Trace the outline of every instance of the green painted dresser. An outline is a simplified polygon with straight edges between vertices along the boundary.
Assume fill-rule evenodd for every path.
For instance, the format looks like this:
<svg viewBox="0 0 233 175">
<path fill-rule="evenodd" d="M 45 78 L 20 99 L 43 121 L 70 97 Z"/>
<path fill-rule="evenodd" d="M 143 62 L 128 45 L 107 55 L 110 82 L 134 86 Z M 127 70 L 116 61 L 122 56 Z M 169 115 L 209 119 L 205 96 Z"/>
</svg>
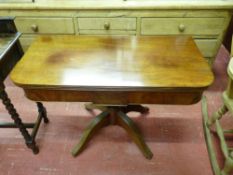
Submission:
<svg viewBox="0 0 233 175">
<path fill-rule="evenodd" d="M 196 0 L 124 0 L 114 0 L 112 1 L 104 0 L 36 0 L 33 2 L 22 0 L 16 3 L 12 0 L 10 1 L 5 0 L 4 3 L 0 3 L 0 16 L 16 16 L 15 22 L 18 29 L 23 35 L 20 40 L 25 51 L 37 35 L 46 35 L 50 34 L 57 35 L 62 35 L 66 34 L 71 35 L 139 35 L 143 36 L 162 35 L 192 35 L 198 47 L 205 58 L 212 64 L 217 53 L 220 47 L 231 18 L 233 10 L 233 0 L 214 0 L 210 1 Z"/>
</svg>

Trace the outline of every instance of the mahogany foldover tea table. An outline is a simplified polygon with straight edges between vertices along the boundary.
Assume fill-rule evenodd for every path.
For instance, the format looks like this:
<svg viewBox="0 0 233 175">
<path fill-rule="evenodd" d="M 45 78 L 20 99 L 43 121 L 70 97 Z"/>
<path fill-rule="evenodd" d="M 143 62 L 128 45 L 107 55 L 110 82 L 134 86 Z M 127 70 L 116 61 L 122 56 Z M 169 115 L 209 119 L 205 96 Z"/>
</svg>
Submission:
<svg viewBox="0 0 233 175">
<path fill-rule="evenodd" d="M 11 74 L 11 78 L 15 84 L 23 88 L 26 96 L 30 99 L 36 101 L 58 101 L 81 102 L 91 102 L 91 105 L 86 105 L 86 109 L 90 110 L 96 107 L 103 111 L 98 116 L 93 119 L 82 135 L 79 143 L 73 148 L 72 153 L 74 156 L 80 153 L 94 133 L 100 128 L 109 124 L 117 124 L 125 129 L 142 152 L 146 158 L 150 159 L 153 155 L 149 148 L 144 141 L 138 129 L 131 119 L 127 116 L 127 112 L 134 111 L 144 113 L 148 112 L 148 108 L 141 106 L 141 104 L 179 104 L 186 105 L 196 103 L 201 99 L 202 93 L 213 81 L 213 75 L 210 67 L 207 62 L 202 56 L 191 37 L 184 36 L 131 37 L 113 36 L 39 36 L 16 66 Z"/>
</svg>

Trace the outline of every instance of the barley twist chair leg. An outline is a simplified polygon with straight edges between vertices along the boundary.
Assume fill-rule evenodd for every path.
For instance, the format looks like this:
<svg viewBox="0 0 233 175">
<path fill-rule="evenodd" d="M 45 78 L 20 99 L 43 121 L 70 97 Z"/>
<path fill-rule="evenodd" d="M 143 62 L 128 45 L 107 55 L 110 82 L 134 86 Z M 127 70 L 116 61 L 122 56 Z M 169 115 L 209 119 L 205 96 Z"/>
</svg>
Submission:
<svg viewBox="0 0 233 175">
<path fill-rule="evenodd" d="M 28 148 L 29 148 L 34 152 L 32 153 L 37 154 L 39 151 L 38 147 L 36 145 L 35 141 L 28 132 L 25 126 L 21 120 L 19 116 L 19 115 L 14 107 L 14 106 L 11 102 L 11 101 L 6 92 L 5 89 L 4 85 L 2 85 L 2 87 L 0 89 L 0 97 L 6 109 L 10 115 L 14 122 L 16 126 L 19 130 L 23 136 L 25 140 L 25 142 Z"/>
<path fill-rule="evenodd" d="M 39 114 L 41 114 L 41 116 L 44 120 L 45 123 L 49 123 L 49 119 L 47 117 L 47 113 L 46 109 L 41 102 L 36 102 L 37 104 Z"/>
</svg>

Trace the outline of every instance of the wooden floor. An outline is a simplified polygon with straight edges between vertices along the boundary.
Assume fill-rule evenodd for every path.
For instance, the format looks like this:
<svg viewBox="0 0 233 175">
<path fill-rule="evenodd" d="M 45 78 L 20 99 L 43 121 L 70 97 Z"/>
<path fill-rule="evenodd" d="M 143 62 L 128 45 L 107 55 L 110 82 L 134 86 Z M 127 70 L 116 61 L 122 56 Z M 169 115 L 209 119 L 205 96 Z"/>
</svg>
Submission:
<svg viewBox="0 0 233 175">
<path fill-rule="evenodd" d="M 200 101 L 198 104 L 187 106 L 155 105 L 148 105 L 150 112 L 146 117 L 134 112 L 129 114 L 139 127 L 154 155 L 152 160 L 145 159 L 139 150 L 127 135 L 124 130 L 116 126 L 110 126 L 101 130 L 92 140 L 84 152 L 74 159 L 70 153 L 71 149 L 79 140 L 81 133 L 93 116 L 85 110 L 83 103 L 43 103 L 47 108 L 50 123 L 46 124 L 42 123 L 37 138 L 37 143 L 40 149 L 39 155 L 34 155 L 25 145 L 21 135 L 17 129 L 1 129 L 0 136 L 0 175 L 87 175 L 186 175 L 212 175 L 211 167 L 208 156 L 202 127 L 201 108 Z M 204 93 L 207 96 L 210 113 L 218 108 L 221 103 L 221 93 L 226 87 L 227 82 L 226 67 L 229 60 L 229 55 L 225 49 L 221 48 L 214 66 L 214 70 L 216 78 L 214 84 Z M 35 103 L 26 99 L 21 89 L 14 86 L 8 78 L 6 81 L 7 91 L 23 120 L 24 121 L 33 121 L 36 119 L 37 111 Z M 0 107 L 0 121 L 11 121 L 2 104 Z"/>
</svg>

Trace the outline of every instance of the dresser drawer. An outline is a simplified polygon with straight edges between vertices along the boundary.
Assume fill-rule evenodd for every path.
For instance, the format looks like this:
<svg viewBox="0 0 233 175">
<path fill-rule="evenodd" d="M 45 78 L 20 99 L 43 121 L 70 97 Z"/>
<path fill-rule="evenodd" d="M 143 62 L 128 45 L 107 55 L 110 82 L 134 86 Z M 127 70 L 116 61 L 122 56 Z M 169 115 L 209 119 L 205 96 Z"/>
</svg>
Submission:
<svg viewBox="0 0 233 175">
<path fill-rule="evenodd" d="M 18 17 L 15 21 L 17 29 L 21 32 L 27 34 L 37 34 L 35 33 L 44 34 L 74 34 L 74 27 L 72 18 L 40 18 L 42 17 L 36 18 L 27 18 Z"/>
<path fill-rule="evenodd" d="M 34 1 L 32 0 L 1 0 L 1 3 L 31 3 Z"/>
<path fill-rule="evenodd" d="M 197 46 L 201 52 L 204 57 L 215 57 L 216 53 L 216 48 L 218 47 L 218 43 L 217 41 L 219 40 L 215 39 L 195 39 L 195 42 Z"/>
<path fill-rule="evenodd" d="M 129 34 L 136 33 L 136 18 L 80 18 L 76 19 L 78 20 L 79 33 L 82 34 L 106 34 Z"/>
<path fill-rule="evenodd" d="M 224 18 L 142 18 L 141 21 L 141 34 L 144 35 L 174 35 L 179 34 L 198 35 L 218 35 L 222 32 L 224 25 Z"/>
<path fill-rule="evenodd" d="M 136 35 L 136 31 L 131 31 L 115 30 L 79 30 L 79 34 L 82 35 L 101 35 L 99 36 L 104 35 L 124 35 L 122 36 L 127 35 Z"/>
</svg>

